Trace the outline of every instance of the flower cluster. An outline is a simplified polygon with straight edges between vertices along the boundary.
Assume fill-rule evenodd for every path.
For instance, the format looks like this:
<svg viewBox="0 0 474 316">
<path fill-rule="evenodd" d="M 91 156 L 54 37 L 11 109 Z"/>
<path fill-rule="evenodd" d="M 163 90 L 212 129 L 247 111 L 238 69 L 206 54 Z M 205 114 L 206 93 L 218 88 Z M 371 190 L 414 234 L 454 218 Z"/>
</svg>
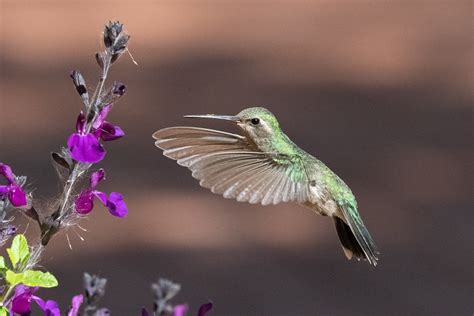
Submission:
<svg viewBox="0 0 474 316">
<path fill-rule="evenodd" d="M 61 316 L 60 309 L 58 303 L 53 300 L 44 300 L 34 294 L 39 290 L 39 287 L 30 287 L 23 285 L 18 285 L 15 289 L 15 293 L 11 300 L 11 305 L 10 312 L 22 315 L 29 315 L 31 312 L 31 303 L 34 302 L 36 303 L 45 316 Z M 67 314 L 69 316 L 77 316 L 81 305 L 83 301 L 83 295 L 77 295 L 72 298 L 70 309 Z"/>
<path fill-rule="evenodd" d="M 54 275 L 37 267 L 44 249 L 55 234 L 65 228 L 77 223 L 75 219 L 92 211 L 96 197 L 113 216 L 122 218 L 127 215 L 128 209 L 122 195 L 117 192 L 106 193 L 97 189 L 99 183 L 105 179 L 105 170 L 90 171 L 92 165 L 104 159 L 106 151 L 102 143 L 119 139 L 125 135 L 124 130 L 106 120 L 114 103 L 124 95 L 126 88 L 121 82 L 115 82 L 106 90 L 105 84 L 110 66 L 123 54 L 128 51 L 129 35 L 123 31 L 123 25 L 119 22 L 108 22 L 103 31 L 104 50 L 94 55 L 101 69 L 101 75 L 94 93 L 90 95 L 84 78 L 78 70 L 71 71 L 70 76 L 84 106 L 77 118 L 75 131 L 67 138 L 67 146 L 58 153 L 52 153 L 52 158 L 63 185 L 62 191 L 57 203 L 44 203 L 58 207 L 50 212 L 37 211 L 31 194 L 27 195 L 23 188 L 27 177 L 15 176 L 10 166 L 0 162 L 0 175 L 6 180 L 6 184 L 0 184 L 0 245 L 4 244 L 9 237 L 16 234 L 12 241 L 11 247 L 6 249 L 9 258 L 0 255 L 0 316 L 31 315 L 35 308 L 41 310 L 44 316 L 61 316 L 60 307 L 56 301 L 43 299 L 36 293 L 42 288 L 50 288 L 58 286 L 58 281 Z M 81 310 L 84 315 L 105 316 L 110 315 L 109 309 L 97 306 L 100 299 L 104 296 L 107 279 L 84 273 L 84 294 L 79 294 L 73 297 L 65 315 L 70 316 L 78 316 Z M 180 290 L 180 285 L 165 279 L 161 279 L 152 286 L 154 296 L 152 313 L 156 316 L 186 316 L 188 309 L 187 304 L 172 305 L 170 302 Z M 21 212 L 37 222 L 41 233 L 39 240 L 33 245 L 29 245 L 25 236 L 16 232 L 16 228 L 9 223 L 15 218 L 6 216 L 8 209 L 20 208 Z M 212 302 L 200 306 L 198 316 L 204 316 L 212 307 Z M 90 174 L 88 186 L 81 191 L 78 187 L 82 179 Z M 144 307 L 141 312 L 142 316 L 150 315 Z M 80 192 L 76 197 L 75 192 Z"/>
<path fill-rule="evenodd" d="M 180 285 L 167 279 L 161 278 L 157 282 L 152 284 L 151 288 L 154 295 L 153 312 L 154 315 L 163 316 L 163 315 L 182 316 L 187 316 L 188 308 L 187 304 L 172 305 L 170 302 L 172 298 L 173 298 L 177 295 L 181 288 Z M 212 303 L 210 302 L 200 306 L 198 313 L 198 316 L 204 316 L 208 311 L 212 309 Z M 146 308 L 142 308 L 142 316 L 150 316 L 150 314 Z"/>
<path fill-rule="evenodd" d="M 27 199 L 26 195 L 21 186 L 19 180 L 13 173 L 11 167 L 3 163 L 0 163 L 0 174 L 4 176 L 8 183 L 7 185 L 0 185 L 0 198 L 6 196 L 10 202 L 13 206 L 18 207 L 25 206 L 27 203 Z"/>
<path fill-rule="evenodd" d="M 106 118 L 112 108 L 112 104 L 108 104 L 102 108 L 94 122 L 92 123 L 91 128 L 87 128 L 86 118 L 83 112 L 80 113 L 77 119 L 76 128 L 76 132 L 71 135 L 68 140 L 67 143 L 71 156 L 74 160 L 85 163 L 96 163 L 100 161 L 105 157 L 106 151 L 99 141 L 100 139 L 104 141 L 112 141 L 122 137 L 125 135 L 121 128 L 106 121 Z"/>
<path fill-rule="evenodd" d="M 70 73 L 73 83 L 85 106 L 85 110 L 79 113 L 76 123 L 76 131 L 70 135 L 67 141 L 67 149 L 63 155 L 56 154 L 52 157 L 59 165 L 69 170 L 72 184 L 77 178 L 90 168 L 91 164 L 97 163 L 104 159 L 106 151 L 101 142 L 107 142 L 119 139 L 125 135 L 124 130 L 106 120 L 115 102 L 124 94 L 127 88 L 121 82 L 115 82 L 107 91 L 103 92 L 104 84 L 109 68 L 116 59 L 127 50 L 127 46 L 130 36 L 123 31 L 123 25 L 118 22 L 110 22 L 104 29 L 104 40 L 105 50 L 96 54 L 96 58 L 102 70 L 102 75 L 96 90 L 90 99 L 85 80 L 79 71 L 75 70 Z M 79 214 L 84 215 L 89 213 L 93 208 L 95 198 L 105 205 L 111 214 L 118 217 L 124 217 L 128 211 L 122 195 L 114 191 L 108 195 L 96 189 L 98 183 L 104 179 L 105 173 L 102 169 L 91 174 L 89 186 L 86 190 L 82 191 L 74 201 L 74 210 Z M 69 207 L 64 207 L 53 214 L 53 218 L 60 218 L 69 211 Z M 69 188 L 64 188 L 66 193 L 72 192 Z"/>
<path fill-rule="evenodd" d="M 8 184 L 0 185 L 0 246 L 4 245 L 16 232 L 16 227 L 11 224 L 11 223 L 15 217 L 9 212 L 12 206 L 15 208 L 24 207 L 28 204 L 27 196 L 22 187 L 27 177 L 18 177 L 14 175 L 10 166 L 0 162 L 0 173 L 6 180 Z"/>
<path fill-rule="evenodd" d="M 108 197 L 106 193 L 95 189 L 99 182 L 105 179 L 105 171 L 102 169 L 92 173 L 90 179 L 90 184 L 88 188 L 80 193 L 78 197 L 75 202 L 75 208 L 77 213 L 82 214 L 87 214 L 92 211 L 94 204 L 94 196 L 105 206 L 106 206 L 111 214 L 118 217 L 124 217 L 127 215 L 128 211 L 126 204 L 123 199 L 123 197 L 120 193 L 116 192 L 112 192 Z"/>
<path fill-rule="evenodd" d="M 157 283 L 153 283 L 151 287 L 154 295 L 154 311 L 157 315 L 161 315 L 164 312 L 168 312 L 175 309 L 173 307 L 169 302 L 170 300 L 176 296 L 181 289 L 180 285 L 169 280 L 168 279 L 160 278 Z M 184 307 L 177 309 L 181 310 L 186 309 L 185 305 Z"/>
<path fill-rule="evenodd" d="M 100 308 L 97 305 L 105 293 L 107 283 L 107 279 L 100 277 L 96 275 L 91 275 L 86 272 L 83 277 L 84 290 L 85 294 L 85 298 L 84 315 L 105 316 L 110 315 L 109 309 L 104 307 Z"/>
<path fill-rule="evenodd" d="M 111 55 L 111 63 L 115 62 L 120 56 L 122 54 L 127 50 L 127 44 L 131 36 L 123 32 L 123 24 L 118 21 L 114 21 L 105 26 L 104 33 L 104 45 L 105 43 L 107 53 Z"/>
</svg>

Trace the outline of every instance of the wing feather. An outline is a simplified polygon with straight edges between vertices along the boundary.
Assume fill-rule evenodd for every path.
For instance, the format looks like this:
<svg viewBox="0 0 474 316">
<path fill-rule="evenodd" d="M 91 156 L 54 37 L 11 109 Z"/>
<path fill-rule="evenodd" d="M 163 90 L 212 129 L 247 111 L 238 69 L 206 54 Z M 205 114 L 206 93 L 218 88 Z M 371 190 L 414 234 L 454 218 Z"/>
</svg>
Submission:
<svg viewBox="0 0 474 316">
<path fill-rule="evenodd" d="M 249 182 L 255 182 L 256 178 L 256 172 L 261 171 L 262 167 L 260 163 L 257 163 L 250 168 L 249 168 L 244 172 L 240 173 L 240 175 L 236 178 L 234 182 L 229 185 L 223 193 L 225 198 L 235 198 L 244 190 L 249 186 Z"/>
<path fill-rule="evenodd" d="M 248 181 L 247 185 L 245 187 L 236 197 L 237 201 L 242 202 L 246 202 L 255 203 L 257 202 L 250 202 L 251 199 L 254 194 L 265 181 L 266 179 L 266 175 L 268 175 L 268 173 L 272 172 L 273 166 L 269 164 L 267 165 L 262 167 L 259 171 L 255 173 L 254 177 L 252 177 L 252 181 Z"/>
<path fill-rule="evenodd" d="M 283 202 L 287 202 L 291 201 L 291 197 L 290 192 L 291 186 L 293 182 L 290 180 L 288 178 L 285 184 L 282 189 L 282 200 Z"/>
<path fill-rule="evenodd" d="M 284 177 L 281 182 L 274 195 L 273 204 L 278 204 L 283 201 L 284 191 L 286 187 L 287 182 L 291 180 L 287 177 Z"/>
<path fill-rule="evenodd" d="M 256 185 L 250 193 L 251 195 L 248 202 L 252 204 L 261 203 L 264 205 L 263 200 L 267 191 L 271 190 L 280 173 L 278 168 L 273 167 L 262 176 L 262 180 Z"/>
<path fill-rule="evenodd" d="M 264 196 L 261 201 L 262 205 L 267 205 L 272 204 L 274 198 L 277 190 L 279 186 L 283 179 L 287 177 L 283 170 L 276 170 L 276 174 L 274 179 L 270 182 L 270 186 L 263 192 Z M 279 169 L 283 169 L 280 166 Z"/>
<path fill-rule="evenodd" d="M 211 165 L 208 166 L 208 168 L 197 169 L 193 172 L 193 176 L 197 179 L 202 181 L 202 185 L 207 188 L 210 188 L 216 185 L 241 174 L 249 168 L 255 167 L 258 163 L 252 160 L 251 161 L 234 159 L 235 160 L 231 160 L 222 162 L 222 160 L 216 161 Z"/>
<path fill-rule="evenodd" d="M 304 174 L 304 167 L 293 161 L 285 160 L 291 158 L 272 153 L 266 153 L 259 150 L 253 143 L 243 136 L 216 130 L 192 127 L 173 127 L 160 130 L 154 133 L 155 145 L 163 150 L 164 155 L 177 161 L 178 164 L 189 168 L 192 172 L 192 176 L 200 181 L 200 185 L 209 189 L 214 193 L 221 194 L 226 198 L 233 198 L 239 201 L 253 203 L 260 203 L 264 205 L 295 201 L 302 203 L 306 201 L 309 195 L 308 179 Z M 304 176 L 295 177 L 294 172 L 298 172 Z M 276 155 L 278 159 L 274 159 Z"/>
<path fill-rule="evenodd" d="M 255 170 L 259 168 L 259 164 L 255 162 L 248 164 L 244 166 L 240 166 L 233 169 L 229 176 L 225 175 L 223 179 L 218 179 L 215 184 L 210 187 L 212 191 L 217 194 L 222 194 L 246 177 L 247 177 Z"/>
</svg>

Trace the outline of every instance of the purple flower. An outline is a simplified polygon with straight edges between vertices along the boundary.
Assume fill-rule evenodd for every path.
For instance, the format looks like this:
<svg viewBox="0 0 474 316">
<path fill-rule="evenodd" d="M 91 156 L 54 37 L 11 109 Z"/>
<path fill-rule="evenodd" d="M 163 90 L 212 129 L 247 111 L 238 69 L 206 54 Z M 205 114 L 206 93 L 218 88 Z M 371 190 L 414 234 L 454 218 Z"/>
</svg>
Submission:
<svg viewBox="0 0 474 316">
<path fill-rule="evenodd" d="M 16 227 L 10 224 L 9 224 L 4 227 L 0 228 L 0 240 L 3 237 L 13 236 L 16 232 Z"/>
<path fill-rule="evenodd" d="M 8 183 L 7 185 L 0 185 L 0 197 L 4 195 L 8 196 L 9 201 L 16 207 L 23 206 L 27 204 L 27 200 L 26 195 L 17 181 L 16 178 L 11 169 L 7 164 L 0 163 L 0 172 L 6 179 Z"/>
<path fill-rule="evenodd" d="M 211 310 L 213 306 L 212 302 L 211 302 L 204 304 L 200 306 L 198 313 L 198 316 L 205 316 L 207 312 Z"/>
<path fill-rule="evenodd" d="M 67 144 L 71 154 L 71 156 L 74 160 L 86 163 L 95 163 L 101 161 L 105 156 L 106 152 L 104 147 L 99 143 L 99 139 L 106 141 L 111 141 L 123 137 L 125 134 L 121 128 L 112 124 L 105 120 L 112 107 L 112 103 L 108 105 L 104 106 L 93 123 L 90 131 L 86 132 L 86 120 L 84 114 L 81 112 L 78 117 L 76 125 L 76 133 L 73 133 L 68 139 Z"/>
<path fill-rule="evenodd" d="M 80 306 L 82 305 L 83 301 L 84 298 L 82 294 L 78 294 L 80 295 L 77 295 L 72 298 L 71 307 L 69 311 L 68 312 L 68 316 L 77 316 L 79 311 Z"/>
<path fill-rule="evenodd" d="M 19 285 L 15 287 L 15 293 L 11 301 L 11 312 L 19 314 L 25 314 L 30 312 L 30 306 L 34 296 L 33 294 L 40 288 L 36 287 L 28 287 L 23 285 Z"/>
<path fill-rule="evenodd" d="M 75 202 L 75 208 L 78 213 L 83 214 L 87 214 L 92 211 L 94 204 L 94 197 L 98 198 L 108 209 L 111 214 L 118 217 L 124 217 L 127 215 L 128 211 L 126 204 L 123 199 L 123 196 L 117 192 L 112 192 L 107 198 L 107 194 L 101 191 L 95 190 L 95 189 L 99 182 L 105 178 L 105 171 L 101 169 L 91 174 L 90 183 L 89 188 L 82 192 L 78 197 Z"/>
<path fill-rule="evenodd" d="M 55 301 L 49 300 L 45 301 L 39 297 L 34 295 L 38 291 L 39 287 L 29 287 L 21 284 L 15 287 L 15 293 L 11 301 L 11 312 L 19 314 L 29 314 L 31 311 L 31 302 L 35 301 L 43 312 L 45 316 L 60 316 L 60 311 L 58 305 Z"/>
<path fill-rule="evenodd" d="M 67 143 L 71 156 L 74 160 L 86 163 L 95 163 L 101 161 L 105 156 L 106 152 L 102 145 L 100 144 L 98 139 L 95 135 L 91 133 L 87 133 L 85 129 L 85 115 L 81 112 L 78 117 L 76 125 L 76 133 L 73 133 L 68 139 Z"/>
<path fill-rule="evenodd" d="M 95 137 L 103 139 L 101 140 L 106 141 L 110 141 L 115 140 L 124 136 L 125 134 L 121 128 L 113 125 L 105 120 L 108 114 L 112 108 L 112 104 L 104 106 L 98 116 L 93 125 Z"/>
<path fill-rule="evenodd" d="M 182 305 L 177 305 L 173 307 L 173 316 L 186 316 L 186 314 L 188 310 L 188 306 L 185 304 L 180 304 Z"/>
<path fill-rule="evenodd" d="M 44 315 L 45 316 L 60 316 L 60 310 L 58 305 L 56 301 L 50 300 L 45 301 L 38 297 L 33 296 L 33 298 L 36 302 L 41 310 L 43 311 Z"/>
</svg>

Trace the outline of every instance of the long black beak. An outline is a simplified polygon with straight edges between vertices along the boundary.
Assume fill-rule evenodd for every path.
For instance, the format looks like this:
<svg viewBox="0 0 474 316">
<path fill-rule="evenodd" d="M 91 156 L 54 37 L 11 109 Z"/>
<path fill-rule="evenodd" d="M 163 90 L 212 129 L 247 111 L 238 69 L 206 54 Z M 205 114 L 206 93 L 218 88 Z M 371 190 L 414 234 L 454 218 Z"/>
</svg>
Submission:
<svg viewBox="0 0 474 316">
<path fill-rule="evenodd" d="M 235 123 L 240 122 L 240 118 L 237 116 L 220 115 L 208 114 L 206 115 L 186 115 L 183 117 L 190 118 L 197 118 L 212 119 L 225 120 L 235 122 Z"/>
</svg>

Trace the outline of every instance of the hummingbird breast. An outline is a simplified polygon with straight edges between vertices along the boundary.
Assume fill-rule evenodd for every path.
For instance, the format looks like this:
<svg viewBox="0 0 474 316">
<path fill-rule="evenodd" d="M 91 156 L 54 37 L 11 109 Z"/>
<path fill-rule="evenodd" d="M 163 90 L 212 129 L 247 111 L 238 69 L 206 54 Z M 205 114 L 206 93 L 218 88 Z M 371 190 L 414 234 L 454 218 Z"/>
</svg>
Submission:
<svg viewBox="0 0 474 316">
<path fill-rule="evenodd" d="M 341 212 L 332 192 L 330 191 L 330 187 L 327 179 L 332 176 L 332 171 L 316 158 L 308 154 L 307 153 L 304 160 L 305 162 L 306 170 L 309 181 L 309 199 L 303 205 L 323 216 L 342 216 Z"/>
</svg>

